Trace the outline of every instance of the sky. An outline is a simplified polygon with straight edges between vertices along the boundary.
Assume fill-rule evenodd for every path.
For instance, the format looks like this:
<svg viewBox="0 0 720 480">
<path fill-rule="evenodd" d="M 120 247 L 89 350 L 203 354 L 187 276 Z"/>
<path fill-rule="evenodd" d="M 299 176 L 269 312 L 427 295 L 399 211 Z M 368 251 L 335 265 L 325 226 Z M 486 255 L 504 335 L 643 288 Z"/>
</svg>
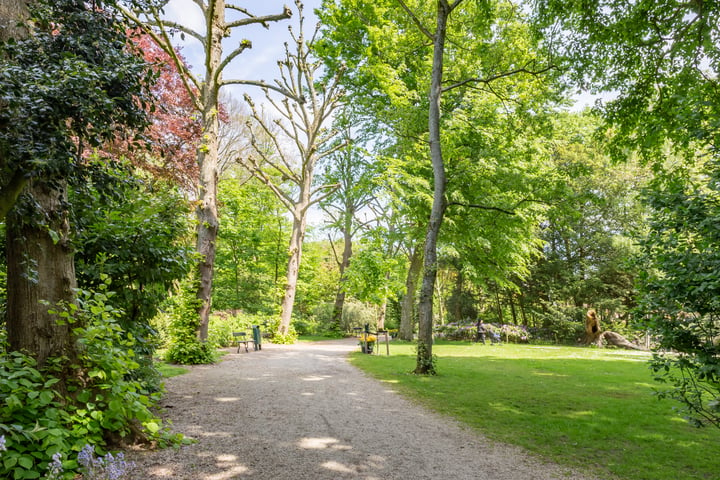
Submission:
<svg viewBox="0 0 720 480">
<path fill-rule="evenodd" d="M 285 20 L 269 24 L 269 30 L 259 25 L 252 25 L 236 28 L 232 36 L 226 40 L 225 49 L 227 53 L 242 40 L 247 39 L 252 42 L 252 48 L 245 51 L 229 65 L 223 75 L 225 79 L 265 80 L 268 84 L 280 76 L 276 61 L 284 57 L 284 42 L 292 42 L 287 26 L 292 25 L 295 31 L 298 31 L 298 14 L 293 0 L 282 1 L 278 0 L 253 1 L 241 0 L 225 0 L 247 10 L 257 16 L 282 13 L 284 5 L 288 5 L 293 11 L 293 17 L 289 20 Z M 192 0 L 171 0 L 165 9 L 166 18 L 190 27 L 197 31 L 204 32 L 204 23 L 200 9 Z M 195 73 L 203 75 L 202 51 L 199 42 L 186 36 L 186 41 L 182 42 L 176 37 L 186 59 Z M 304 0 L 304 8 L 306 37 L 312 32 L 317 22 L 313 9 L 320 7 L 321 0 Z M 227 87 L 233 97 L 240 99 L 244 93 L 248 93 L 259 102 L 264 97 L 259 88 L 232 85 Z"/>
</svg>

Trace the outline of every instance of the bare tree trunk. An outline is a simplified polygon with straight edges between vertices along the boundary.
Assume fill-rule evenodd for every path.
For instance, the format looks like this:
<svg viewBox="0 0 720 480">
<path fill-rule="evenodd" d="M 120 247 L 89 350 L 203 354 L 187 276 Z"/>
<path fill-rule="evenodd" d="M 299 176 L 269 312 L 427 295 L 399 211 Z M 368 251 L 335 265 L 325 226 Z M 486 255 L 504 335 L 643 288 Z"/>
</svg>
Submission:
<svg viewBox="0 0 720 480">
<path fill-rule="evenodd" d="M 416 245 L 411 253 L 410 263 L 405 284 L 406 288 L 405 294 L 402 301 L 401 312 L 401 319 L 399 331 L 399 338 L 408 341 L 412 341 L 414 332 L 415 298 L 418 280 L 423 264 L 423 256 L 422 254 L 424 246 Z"/>
<path fill-rule="evenodd" d="M 72 249 L 69 239 L 69 225 L 65 185 L 63 181 L 45 182 L 36 179 L 29 184 L 24 193 L 30 200 L 18 205 L 7 217 L 7 330 L 10 349 L 14 351 L 23 351 L 34 357 L 41 367 L 49 357 L 66 356 L 73 359 L 75 351 L 69 324 L 57 325 L 58 316 L 49 313 L 59 302 L 72 303 L 75 298 L 76 281 Z M 35 209 L 28 216 L 28 208 Z"/>
<path fill-rule="evenodd" d="M 2 0 L 0 3 L 0 40 L 6 40 L 10 38 L 23 38 L 27 37 L 29 33 L 27 29 L 28 8 L 29 0 Z"/>
<path fill-rule="evenodd" d="M 346 280 L 344 271 L 348 268 L 352 254 L 352 236 L 351 232 L 352 226 L 352 211 L 346 217 L 343 229 L 343 235 L 344 245 L 342 257 L 339 266 L 339 276 L 340 276 L 338 288 L 334 304 L 331 325 L 331 329 L 339 333 L 342 328 L 342 317 L 346 293 L 344 288 L 344 284 Z"/>
<path fill-rule="evenodd" d="M 415 374 L 435 374 L 432 354 L 433 304 L 433 295 L 437 272 L 437 242 L 446 207 L 445 191 L 446 187 L 446 178 L 441 144 L 440 127 L 444 48 L 446 37 L 447 22 L 452 9 L 445 0 L 437 0 L 437 26 L 433 40 L 434 44 L 432 75 L 429 97 L 429 139 L 434 181 L 433 203 L 426 233 L 424 255 L 424 271 L 419 304 L 419 327 L 417 361 Z"/>
<path fill-rule="evenodd" d="M 197 336 L 200 341 L 205 341 L 208 336 L 209 317 L 211 310 L 212 289 L 217 240 L 219 225 L 217 201 L 219 129 L 218 106 L 219 90 L 222 80 L 220 66 L 222 58 L 222 39 L 225 34 L 225 0 L 218 0 L 210 3 L 215 7 L 208 15 L 211 23 L 209 31 L 212 38 L 207 41 L 205 64 L 206 76 L 201 92 L 203 136 L 203 142 L 198 150 L 197 158 L 200 170 L 198 207 L 196 211 L 197 221 L 197 250 L 200 255 L 198 267 L 198 284 L 197 299 L 201 302 L 198 308 L 199 320 Z"/>
<path fill-rule="evenodd" d="M 293 226 L 288 253 L 288 265 L 286 277 L 285 292 L 281 306 L 281 321 L 277 332 L 282 335 L 288 335 L 296 293 L 299 268 L 301 263 L 302 249 L 303 242 L 306 229 L 306 209 L 299 206 L 295 211 L 293 217 Z"/>
</svg>

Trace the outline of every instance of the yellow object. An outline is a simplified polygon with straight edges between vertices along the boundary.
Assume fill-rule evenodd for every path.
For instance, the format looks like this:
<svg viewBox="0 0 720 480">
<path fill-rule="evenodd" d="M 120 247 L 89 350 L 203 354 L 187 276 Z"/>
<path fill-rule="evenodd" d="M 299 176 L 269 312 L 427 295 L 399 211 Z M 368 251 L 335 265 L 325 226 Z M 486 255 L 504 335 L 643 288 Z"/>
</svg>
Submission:
<svg viewBox="0 0 720 480">
<path fill-rule="evenodd" d="M 364 333 L 360 335 L 359 340 L 359 341 L 363 343 L 367 342 L 368 343 L 372 343 L 376 341 L 377 340 L 376 336 L 370 334 L 366 334 Z"/>
</svg>

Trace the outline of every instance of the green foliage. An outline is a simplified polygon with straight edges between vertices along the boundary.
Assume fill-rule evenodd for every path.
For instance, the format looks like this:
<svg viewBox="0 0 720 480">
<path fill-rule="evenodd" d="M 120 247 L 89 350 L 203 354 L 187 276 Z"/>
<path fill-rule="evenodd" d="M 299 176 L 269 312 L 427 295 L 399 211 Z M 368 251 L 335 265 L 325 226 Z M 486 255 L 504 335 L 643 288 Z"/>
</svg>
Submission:
<svg viewBox="0 0 720 480">
<path fill-rule="evenodd" d="M 175 291 L 171 294 L 166 303 L 165 308 L 168 321 L 167 328 L 168 343 L 164 358 L 168 362 L 180 364 L 206 364 L 215 362 L 216 356 L 213 344 L 199 341 L 198 336 L 199 320 L 198 311 L 201 301 L 197 299 L 194 276 L 190 276 L 178 285 Z"/>
<path fill-rule="evenodd" d="M 141 57 L 131 54 L 126 35 L 127 27 L 114 12 L 115 0 L 97 1 L 92 6 L 73 0 L 39 0 L 28 3 L 32 24 L 32 34 L 25 39 L 13 39 L 0 43 L 0 79 L 3 107 L 0 112 L 0 155 L 3 159 L 0 172 L 3 188 L 19 176 L 70 179 L 83 169 L 83 149 L 100 147 L 104 141 L 117 138 L 120 131 L 133 140 L 132 129 L 145 127 L 148 123 L 146 109 L 151 99 L 149 87 L 154 77 L 152 70 Z"/>
<path fill-rule="evenodd" d="M 122 166 L 114 168 L 88 169 L 84 183 L 77 186 L 70 195 L 73 213 L 75 260 L 78 284 L 83 289 L 94 289 L 109 279 L 109 290 L 114 291 L 113 304 L 122 312 L 118 318 L 120 325 L 136 339 L 134 346 L 139 367 L 131 374 L 143 381 L 148 388 L 158 389 L 160 378 L 152 365 L 152 357 L 157 347 L 156 331 L 149 324 L 174 282 L 186 276 L 193 262 L 193 249 L 186 240 L 190 231 L 187 204 L 174 188 L 161 182 L 145 183 L 133 176 Z"/>
<path fill-rule="evenodd" d="M 274 311 L 287 266 L 287 237 L 291 227 L 284 214 L 285 208 L 267 187 L 257 180 L 241 181 L 232 172 L 219 183 L 219 213 L 222 223 L 219 233 L 213 287 L 213 307 L 219 310 L 240 310 L 252 313 L 270 314 Z"/>
<path fill-rule="evenodd" d="M 40 372 L 35 361 L 30 357 L 18 352 L 7 352 L 3 337 L 3 353 L 0 357 L 0 405 L 0 435 L 5 436 L 7 449 L 0 457 L 0 477 L 5 478 L 40 478 L 39 471 L 45 471 L 55 453 L 69 451 L 73 444 L 73 438 L 68 429 L 68 415 L 64 410 L 59 395 L 52 389 L 60 379 L 45 372 Z"/>
<path fill-rule="evenodd" d="M 720 170 L 713 160 L 706 163 L 700 162 L 693 168 L 679 168 L 658 177 L 644 193 L 653 209 L 649 234 L 642 242 L 640 289 L 641 299 L 637 314 L 658 338 L 658 354 L 653 358 L 652 367 L 660 381 L 671 386 L 660 393 L 682 401 L 688 419 L 698 424 L 709 423 L 720 427 L 720 248 Z"/>
<path fill-rule="evenodd" d="M 210 317 L 208 341 L 217 347 L 227 347 L 231 345 L 234 339 L 232 335 L 233 332 L 250 332 L 253 325 L 257 325 L 261 328 L 261 332 L 265 330 L 268 322 L 268 316 L 229 312 L 216 312 Z"/>
<path fill-rule="evenodd" d="M 329 241 L 306 241 L 303 246 L 302 266 L 299 273 L 295 304 L 293 312 L 293 317 L 303 319 L 310 318 L 316 306 L 333 298 L 337 290 L 338 280 L 338 268 L 333 256 Z"/>
<path fill-rule="evenodd" d="M 377 307 L 373 305 L 350 298 L 344 302 L 341 323 L 341 329 L 345 334 L 352 333 L 354 328 L 362 328 L 365 324 L 375 325 L 377 317 Z M 314 312 L 314 318 L 320 326 L 316 333 L 321 333 L 330 332 L 332 328 L 332 317 L 334 304 L 327 303 L 318 306 Z"/>
<path fill-rule="evenodd" d="M 32 358 L 19 352 L 8 352 L 3 338 L 0 365 L 0 434 L 5 436 L 7 450 L 0 459 L 0 475 L 4 478 L 41 478 L 38 472 L 46 471 L 54 455 L 80 451 L 88 442 L 102 450 L 111 442 L 140 440 L 139 434 L 164 444 L 180 440 L 165 433 L 160 420 L 150 411 L 159 398 L 159 394 L 149 392 L 130 375 L 137 367 L 133 347 L 136 340 L 119 326 L 118 319 L 121 313 L 108 303 L 112 296 L 103 285 L 99 292 L 78 291 L 78 304 L 71 304 L 55 311 L 59 320 L 70 324 L 79 345 L 76 359 L 51 359 L 41 371 Z M 78 466 L 76 461 L 68 460 L 63 463 L 67 478 L 72 478 L 72 473 Z"/>
<path fill-rule="evenodd" d="M 358 242 L 350 267 L 346 271 L 346 282 L 344 286 L 345 290 L 354 297 L 361 301 L 371 302 L 378 305 L 389 298 L 393 298 L 402 287 L 399 277 L 400 264 L 397 257 L 392 255 L 387 243 L 392 243 L 393 239 L 375 230 L 374 234 L 365 238 L 363 242 Z"/>
<path fill-rule="evenodd" d="M 279 334 L 278 329 L 281 320 L 279 316 L 268 317 L 264 324 L 269 334 L 269 339 L 272 343 L 281 344 L 293 344 L 298 340 L 298 335 L 293 324 L 290 325 L 287 334 Z"/>
</svg>

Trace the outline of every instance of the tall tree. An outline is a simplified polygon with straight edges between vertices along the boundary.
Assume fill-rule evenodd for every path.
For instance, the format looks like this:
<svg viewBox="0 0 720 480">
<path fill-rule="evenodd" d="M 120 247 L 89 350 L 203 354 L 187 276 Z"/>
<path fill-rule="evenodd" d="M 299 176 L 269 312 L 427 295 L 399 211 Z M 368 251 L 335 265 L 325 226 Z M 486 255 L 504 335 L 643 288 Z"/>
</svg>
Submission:
<svg viewBox="0 0 720 480">
<path fill-rule="evenodd" d="M 231 62 L 252 46 L 251 40 L 244 39 L 235 47 L 226 52 L 225 47 L 231 32 L 248 25 L 259 24 L 268 27 L 269 23 L 290 18 L 292 11 L 286 6 L 282 12 L 274 15 L 256 16 L 244 8 L 224 0 L 195 0 L 195 4 L 199 8 L 204 20 L 205 31 L 197 31 L 185 25 L 164 19 L 162 9 L 154 4 L 145 9 L 124 10 L 125 16 L 143 25 L 144 29 L 173 60 L 181 73 L 184 85 L 201 117 L 203 143 L 196 151 L 199 173 L 197 219 L 197 250 L 199 254 L 197 299 L 200 300 L 198 338 L 203 340 L 207 339 L 218 230 L 219 226 L 217 197 L 220 108 L 219 98 L 221 87 L 233 84 L 258 85 L 269 89 L 282 90 L 275 86 L 255 81 L 239 79 L 224 79 L 223 74 Z M 203 49 L 204 72 L 202 78 L 191 72 L 178 55 L 172 44 L 172 32 L 179 32 L 183 38 L 187 36 L 199 42 Z M 230 14 L 238 14 L 240 18 L 232 19 Z M 289 92 L 282 92 L 292 97 Z"/>
<path fill-rule="evenodd" d="M 345 146 L 330 156 L 323 175 L 323 183 L 339 187 L 319 205 L 329 218 L 326 228 L 339 232 L 342 237 L 342 251 L 339 256 L 334 249 L 334 243 L 331 242 L 339 270 L 340 279 L 334 303 L 331 329 L 339 333 L 342 322 L 342 315 L 346 292 L 344 285 L 346 281 L 345 273 L 350 264 L 353 251 L 353 241 L 358 233 L 368 223 L 360 218 L 360 213 L 364 210 L 375 200 L 378 186 L 373 180 L 377 173 L 373 166 L 367 159 L 367 153 L 362 151 L 353 141 L 350 127 L 341 119 L 338 123 L 342 130 L 337 140 Z"/>
<path fill-rule="evenodd" d="M 290 327 L 309 209 L 331 193 L 335 185 L 317 184 L 316 169 L 320 161 L 342 147 L 342 144 L 330 144 L 335 134 L 327 126 L 331 116 L 340 103 L 342 94 L 339 84 L 342 69 L 320 82 L 317 78 L 321 64 L 314 56 L 314 47 L 317 28 L 310 39 L 305 38 L 303 29 L 304 21 L 301 2 L 297 1 L 300 19 L 300 28 L 297 34 L 291 30 L 294 46 L 293 52 L 286 44 L 285 60 L 278 62 L 281 78 L 275 82 L 286 95 L 280 102 L 265 89 L 266 99 L 280 117 L 269 122 L 267 116 L 258 110 L 251 98 L 246 95 L 246 101 L 250 104 L 255 122 L 260 125 L 265 137 L 272 140 L 272 148 L 268 150 L 264 143 L 253 137 L 254 154 L 240 159 L 241 163 L 254 175 L 270 188 L 291 213 L 293 223 L 288 250 L 288 264 L 278 334 L 287 335 Z M 291 142 L 292 150 L 284 145 L 285 140 Z M 278 178 L 282 179 L 286 184 L 277 182 Z"/>
<path fill-rule="evenodd" d="M 357 96 L 366 92 L 372 100 L 363 102 L 365 113 L 383 118 L 376 123 L 390 125 L 401 149 L 394 153 L 412 158 L 427 155 L 432 169 L 430 212 L 425 229 L 423 280 L 420 293 L 418 354 L 416 372 L 433 373 L 432 336 L 434 282 L 437 274 L 437 247 L 448 204 L 446 156 L 449 150 L 451 163 L 457 158 L 481 156 L 482 152 L 473 152 L 459 144 L 450 148 L 453 124 L 461 124 L 467 119 L 461 114 L 453 122 L 455 110 L 468 104 L 468 94 L 496 96 L 503 102 L 500 108 L 510 119 L 514 112 L 528 110 L 527 101 L 532 98 L 530 91 L 545 92 L 537 80 L 539 75 L 550 70 L 524 23 L 520 9 L 510 2 L 472 2 L 439 0 L 431 7 L 420 2 L 390 1 L 367 4 L 347 0 L 325 3 L 326 17 L 333 30 L 328 36 L 328 53 L 347 62 L 351 73 L 348 86 Z M 427 129 L 417 130 L 421 114 L 427 119 Z M 445 55 L 451 55 L 450 68 L 445 65 Z M 532 106 L 544 110 L 541 101 Z M 537 98 L 547 98 L 544 93 Z M 477 130 L 485 126 L 477 124 Z"/>
<path fill-rule="evenodd" d="M 72 358 L 74 348 L 69 325 L 59 325 L 47 306 L 74 300 L 75 275 L 67 203 L 67 189 L 85 166 L 83 153 L 86 147 L 100 147 L 102 142 L 127 134 L 133 136 L 132 128 L 146 126 L 146 106 L 150 98 L 149 90 L 151 70 L 127 42 L 125 25 L 116 18 L 116 1 L 98 2 L 92 7 L 74 0 L 46 2 L 39 0 L 29 5 L 34 28 L 29 36 L 0 44 L 0 83 L 3 87 L 4 108 L 0 110 L 0 165 L 4 181 L 21 176 L 26 185 L 7 220 L 8 304 L 7 330 L 11 349 L 28 351 L 42 364 L 48 357 L 66 355 Z"/>
</svg>

